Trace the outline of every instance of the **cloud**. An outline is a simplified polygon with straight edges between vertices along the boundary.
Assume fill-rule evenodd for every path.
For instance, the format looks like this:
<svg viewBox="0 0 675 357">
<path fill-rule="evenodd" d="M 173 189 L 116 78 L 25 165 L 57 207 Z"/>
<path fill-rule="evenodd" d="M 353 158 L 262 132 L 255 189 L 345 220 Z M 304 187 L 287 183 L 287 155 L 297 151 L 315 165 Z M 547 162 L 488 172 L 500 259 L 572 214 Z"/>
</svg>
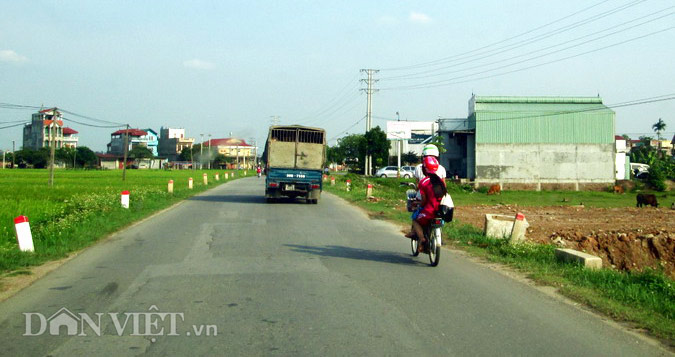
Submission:
<svg viewBox="0 0 675 357">
<path fill-rule="evenodd" d="M 27 61 L 28 59 L 24 56 L 17 54 L 15 51 L 11 50 L 0 50 L 0 62 L 8 62 L 19 63 Z"/>
<path fill-rule="evenodd" d="M 422 13 L 415 12 L 411 12 L 409 16 L 409 21 L 414 23 L 427 24 L 432 22 L 432 18 L 427 15 Z"/>
<path fill-rule="evenodd" d="M 202 70 L 210 70 L 215 68 L 215 66 L 213 63 L 205 61 L 198 59 L 190 59 L 192 60 L 187 60 L 183 62 L 184 67 Z"/>
</svg>

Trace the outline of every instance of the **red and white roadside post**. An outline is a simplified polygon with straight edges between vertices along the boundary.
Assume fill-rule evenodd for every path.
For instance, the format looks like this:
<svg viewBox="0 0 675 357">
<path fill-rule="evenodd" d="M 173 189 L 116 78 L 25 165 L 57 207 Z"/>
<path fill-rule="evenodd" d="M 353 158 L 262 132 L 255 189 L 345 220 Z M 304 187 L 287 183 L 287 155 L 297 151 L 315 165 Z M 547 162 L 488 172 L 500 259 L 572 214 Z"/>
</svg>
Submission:
<svg viewBox="0 0 675 357">
<path fill-rule="evenodd" d="M 529 224 L 526 222 L 525 217 L 522 213 L 518 212 L 516 215 L 509 242 L 512 244 L 522 242 L 525 238 L 526 229 L 528 228 Z"/>
<path fill-rule="evenodd" d="M 208 185 L 208 178 L 207 173 L 203 173 L 203 183 L 204 185 Z"/>
<path fill-rule="evenodd" d="M 215 180 L 217 181 L 221 180 L 220 179 L 219 173 L 216 173 L 215 176 Z"/>
<path fill-rule="evenodd" d="M 347 180 L 346 181 L 346 189 L 347 191 L 351 191 L 351 180 L 349 179 Z"/>
<path fill-rule="evenodd" d="M 168 185 L 168 193 L 173 193 L 174 185 L 174 184 L 173 180 L 169 180 Z"/>
<path fill-rule="evenodd" d="M 336 181 L 335 178 L 336 177 L 331 177 L 330 182 L 331 186 L 334 186 Z"/>
<path fill-rule="evenodd" d="M 229 178 L 229 174 L 227 172 L 223 174 L 225 175 L 224 176 L 225 180 L 228 180 Z"/>
<path fill-rule="evenodd" d="M 26 216 L 19 216 L 14 218 L 15 228 L 16 235 L 20 251 L 25 251 L 34 252 L 34 248 L 32 236 L 28 219 Z"/>
<path fill-rule="evenodd" d="M 126 191 L 122 191 L 121 196 L 121 206 L 124 208 L 128 209 L 129 207 L 129 198 L 130 192 L 125 190 Z"/>
<path fill-rule="evenodd" d="M 188 180 L 188 187 L 189 189 L 193 189 L 193 179 L 191 176 Z"/>
<path fill-rule="evenodd" d="M 366 193 L 366 198 L 370 197 L 371 195 L 372 197 L 373 190 L 373 186 L 372 184 L 368 184 L 367 186 Z"/>
</svg>

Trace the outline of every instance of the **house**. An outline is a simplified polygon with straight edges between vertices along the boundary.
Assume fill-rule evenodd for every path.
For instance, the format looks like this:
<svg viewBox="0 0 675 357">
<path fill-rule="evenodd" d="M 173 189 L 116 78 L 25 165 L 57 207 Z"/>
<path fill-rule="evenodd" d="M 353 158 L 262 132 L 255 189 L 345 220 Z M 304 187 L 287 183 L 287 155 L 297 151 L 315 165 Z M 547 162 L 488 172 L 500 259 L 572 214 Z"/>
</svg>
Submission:
<svg viewBox="0 0 675 357">
<path fill-rule="evenodd" d="M 124 144 L 125 140 L 128 140 L 128 149 L 129 151 L 138 146 L 146 147 L 151 150 L 154 156 L 158 155 L 157 145 L 158 147 L 158 140 L 156 132 L 150 129 L 140 130 L 142 129 L 123 129 L 113 132 L 111 135 L 111 141 L 107 145 L 107 153 L 111 154 L 120 155 L 124 155 Z M 124 138 L 128 135 L 127 139 Z"/>
<path fill-rule="evenodd" d="M 43 147 L 50 147 L 50 143 L 54 140 L 56 148 L 69 147 L 76 148 L 78 143 L 79 138 L 73 135 L 79 132 L 64 126 L 63 119 L 63 114 L 55 108 L 41 110 L 37 113 L 32 114 L 31 122 L 25 125 L 23 129 L 23 148 L 28 149 L 37 150 Z"/>
<path fill-rule="evenodd" d="M 469 99 L 469 111 L 466 121 L 453 119 L 446 122 L 440 120 L 440 133 L 447 151 L 441 155 L 441 161 L 449 175 L 455 174 L 473 181 L 476 186 L 499 184 L 508 189 L 603 189 L 615 182 L 616 170 L 616 142 L 614 138 L 615 112 L 603 105 L 601 97 L 546 97 L 474 96 Z"/>
<path fill-rule="evenodd" d="M 124 159 L 123 155 L 104 153 L 98 153 L 96 154 L 98 161 L 98 166 L 103 169 L 124 169 Z M 136 159 L 127 158 L 127 168 L 148 169 L 161 169 L 168 160 L 164 158 L 159 158 Z"/>
<path fill-rule="evenodd" d="M 232 138 L 223 138 L 221 139 L 211 139 L 206 141 L 201 144 L 204 151 L 203 155 L 211 155 L 211 157 L 205 157 L 206 160 L 212 160 L 216 155 L 221 154 L 235 162 L 238 167 L 253 168 L 255 157 L 257 154 L 257 147 L 247 144 L 244 139 Z"/>
<path fill-rule="evenodd" d="M 191 148 L 193 146 L 195 139 L 185 137 L 185 129 L 181 128 L 165 128 L 160 128 L 160 133 L 158 147 L 158 152 L 159 156 L 165 157 L 170 161 L 177 161 L 178 157 L 183 150 Z"/>
</svg>

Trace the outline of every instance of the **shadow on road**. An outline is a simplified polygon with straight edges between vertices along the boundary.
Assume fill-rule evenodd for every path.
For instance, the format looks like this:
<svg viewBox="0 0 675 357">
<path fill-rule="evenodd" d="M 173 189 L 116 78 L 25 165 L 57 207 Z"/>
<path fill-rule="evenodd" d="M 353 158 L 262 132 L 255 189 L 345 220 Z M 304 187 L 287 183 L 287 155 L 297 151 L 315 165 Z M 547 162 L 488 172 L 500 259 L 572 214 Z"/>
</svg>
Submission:
<svg viewBox="0 0 675 357">
<path fill-rule="evenodd" d="M 323 256 L 335 257 L 360 260 L 366 260 L 387 263 L 392 263 L 413 265 L 424 264 L 414 259 L 411 255 L 399 253 L 394 253 L 382 251 L 368 250 L 350 247 L 329 245 L 330 246 L 311 246 L 291 244 L 285 244 L 285 246 L 290 247 L 295 252 L 313 254 Z"/>
<path fill-rule="evenodd" d="M 262 195 L 210 195 L 208 196 L 194 196 L 187 199 L 188 200 L 198 201 L 215 202 L 229 202 L 238 203 L 261 204 L 265 204 L 265 197 Z"/>
</svg>

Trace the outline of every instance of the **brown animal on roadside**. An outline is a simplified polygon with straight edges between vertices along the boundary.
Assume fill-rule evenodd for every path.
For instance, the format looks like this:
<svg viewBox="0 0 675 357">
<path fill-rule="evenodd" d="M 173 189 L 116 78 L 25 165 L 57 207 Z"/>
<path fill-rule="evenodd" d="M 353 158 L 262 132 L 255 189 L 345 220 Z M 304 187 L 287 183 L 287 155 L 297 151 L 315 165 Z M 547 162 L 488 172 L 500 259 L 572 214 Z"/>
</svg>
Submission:
<svg viewBox="0 0 675 357">
<path fill-rule="evenodd" d="M 636 198 L 637 202 L 636 208 L 637 207 L 641 207 L 644 205 L 650 205 L 654 207 L 658 207 L 658 203 L 655 195 L 653 194 L 637 194 Z"/>
<path fill-rule="evenodd" d="M 501 194 L 501 188 L 499 184 L 495 184 L 490 187 L 487 193 L 487 195 Z"/>
<path fill-rule="evenodd" d="M 619 185 L 615 185 L 614 188 L 614 193 L 621 194 L 625 193 L 624 192 L 624 191 L 623 187 Z"/>
</svg>

